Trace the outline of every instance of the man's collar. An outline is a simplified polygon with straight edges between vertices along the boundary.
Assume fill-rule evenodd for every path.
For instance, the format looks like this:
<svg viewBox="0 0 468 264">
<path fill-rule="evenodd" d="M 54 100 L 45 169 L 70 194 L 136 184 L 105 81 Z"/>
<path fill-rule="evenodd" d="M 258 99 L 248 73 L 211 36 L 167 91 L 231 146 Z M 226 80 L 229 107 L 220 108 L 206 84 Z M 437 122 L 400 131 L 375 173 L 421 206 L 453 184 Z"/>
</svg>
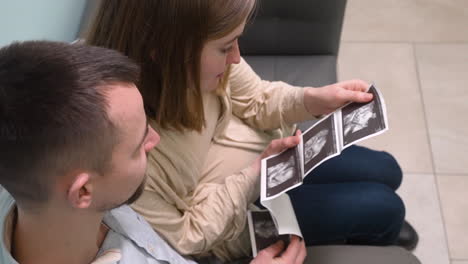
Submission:
<svg viewBox="0 0 468 264">
<path fill-rule="evenodd" d="M 109 211 L 104 217 L 104 222 L 112 231 L 125 237 L 147 252 L 151 256 L 158 260 L 170 263 L 195 263 L 183 257 L 165 242 L 153 229 L 146 220 L 127 205 Z"/>
<path fill-rule="evenodd" d="M 5 218 L 4 226 L 3 239 L 5 247 L 5 248 L 9 253 L 10 251 L 11 253 L 14 230 L 17 214 L 16 205 L 13 204 L 9 209 L 8 213 Z"/>
<path fill-rule="evenodd" d="M 150 255 L 157 259 L 173 263 L 167 259 L 165 252 L 160 252 L 161 248 L 158 246 L 166 243 L 160 238 L 155 236 L 154 231 L 144 220 L 142 221 L 141 217 L 132 210 L 129 206 L 124 205 L 110 211 L 104 216 L 103 222 L 114 232 L 132 241 L 139 247 L 145 250 Z"/>
<path fill-rule="evenodd" d="M 14 215 L 11 214 L 16 211 L 15 208 L 15 201 L 7 191 L 0 186 L 0 239 L 3 239 L 0 242 L 0 263 L 18 263 L 11 255 L 11 247 L 14 221 Z"/>
</svg>

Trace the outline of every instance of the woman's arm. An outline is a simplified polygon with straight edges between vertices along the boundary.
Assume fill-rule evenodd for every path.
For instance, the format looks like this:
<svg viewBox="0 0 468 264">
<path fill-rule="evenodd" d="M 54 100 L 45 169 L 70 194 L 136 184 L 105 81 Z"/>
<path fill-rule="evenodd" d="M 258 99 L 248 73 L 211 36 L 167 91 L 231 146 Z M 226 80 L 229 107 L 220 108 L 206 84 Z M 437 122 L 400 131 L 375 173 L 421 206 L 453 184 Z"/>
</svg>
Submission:
<svg viewBox="0 0 468 264">
<path fill-rule="evenodd" d="M 242 59 L 239 65 L 232 65 L 230 78 L 231 94 L 233 113 L 243 120 L 251 126 L 264 130 L 280 128 L 285 124 L 291 125 L 300 122 L 312 119 L 318 116 L 330 113 L 349 102 L 367 102 L 372 99 L 372 95 L 365 93 L 370 85 L 361 80 L 353 80 L 345 81 L 317 88 L 293 86 L 279 81 L 273 82 L 261 80 L 248 64 Z"/>
<path fill-rule="evenodd" d="M 179 175 L 168 175 L 167 172 L 172 170 L 166 166 L 164 170 L 158 161 L 164 160 L 160 154 L 150 155 L 149 160 L 148 177 L 145 190 L 142 195 L 132 207 L 146 219 L 158 233 L 162 235 L 181 255 L 195 255 L 208 252 L 227 241 L 237 239 L 246 226 L 246 214 L 248 205 L 258 198 L 259 186 L 260 160 L 266 157 L 280 152 L 288 148 L 296 146 L 300 142 L 299 132 L 295 136 L 273 140 L 264 152 L 256 159 L 252 165 L 240 172 L 227 177 L 223 183 L 207 183 L 198 185 L 193 192 L 178 187 L 183 184 L 183 180 L 172 183 L 167 179 L 185 179 Z"/>
<path fill-rule="evenodd" d="M 279 128 L 285 124 L 290 125 L 307 120 L 316 118 L 308 112 L 304 104 L 304 94 L 305 90 L 300 87 L 293 86 L 279 81 L 273 82 L 262 80 L 242 58 L 238 65 L 232 65 L 229 81 L 231 92 L 233 114 L 237 116 L 251 126 L 264 130 L 269 130 Z"/>
</svg>

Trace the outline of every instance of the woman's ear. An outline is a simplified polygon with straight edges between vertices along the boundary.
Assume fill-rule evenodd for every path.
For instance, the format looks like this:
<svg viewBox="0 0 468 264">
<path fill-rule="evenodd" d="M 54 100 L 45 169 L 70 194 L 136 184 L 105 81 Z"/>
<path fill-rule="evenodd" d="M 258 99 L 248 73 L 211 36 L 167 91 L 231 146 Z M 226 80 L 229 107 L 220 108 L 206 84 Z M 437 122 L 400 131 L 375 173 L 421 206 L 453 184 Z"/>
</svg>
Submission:
<svg viewBox="0 0 468 264">
<path fill-rule="evenodd" d="M 73 208 L 85 209 L 90 207 L 92 200 L 93 190 L 93 186 L 90 181 L 91 177 L 89 173 L 84 172 L 77 175 L 74 179 L 68 191 L 67 196 L 68 201 Z"/>
</svg>

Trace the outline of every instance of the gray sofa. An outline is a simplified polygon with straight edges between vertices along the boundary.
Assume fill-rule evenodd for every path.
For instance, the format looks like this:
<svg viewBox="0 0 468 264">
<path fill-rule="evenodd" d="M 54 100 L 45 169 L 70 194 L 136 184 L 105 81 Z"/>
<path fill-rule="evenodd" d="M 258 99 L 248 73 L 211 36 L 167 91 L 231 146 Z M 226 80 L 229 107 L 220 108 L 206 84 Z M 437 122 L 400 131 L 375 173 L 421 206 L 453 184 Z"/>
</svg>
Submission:
<svg viewBox="0 0 468 264">
<path fill-rule="evenodd" d="M 252 22 L 247 25 L 239 44 L 243 57 L 264 80 L 280 80 L 294 85 L 305 86 L 321 86 L 337 82 L 337 75 L 336 66 L 339 48 L 341 32 L 346 4 L 346 0 L 261 0 L 258 9 Z M 336 264 L 342 263 L 351 264 L 357 263 L 361 264 L 374 263 L 384 264 L 397 263 L 420 263 L 414 255 L 400 247 L 339 246 L 308 247 L 308 256 L 307 263 Z M 297 125 L 302 130 L 307 129 L 314 121 L 309 121 Z"/>
<path fill-rule="evenodd" d="M 248 24 L 243 35 L 240 40 L 241 53 L 246 60 L 263 79 L 270 80 L 280 80 L 294 85 L 305 86 L 321 86 L 336 82 L 337 77 L 336 68 L 343 18 L 346 4 L 346 0 L 291 0 L 287 1 L 281 0 L 262 0 L 259 4 L 253 23 Z M 306 128 L 311 122 L 298 125 L 301 129 Z"/>
</svg>

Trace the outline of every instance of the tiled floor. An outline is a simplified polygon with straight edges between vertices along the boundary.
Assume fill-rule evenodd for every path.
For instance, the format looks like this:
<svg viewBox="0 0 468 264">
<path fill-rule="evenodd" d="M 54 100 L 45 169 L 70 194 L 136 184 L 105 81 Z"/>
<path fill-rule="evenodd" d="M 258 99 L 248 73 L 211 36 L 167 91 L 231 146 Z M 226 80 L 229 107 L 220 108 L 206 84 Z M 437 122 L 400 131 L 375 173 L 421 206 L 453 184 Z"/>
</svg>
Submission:
<svg viewBox="0 0 468 264">
<path fill-rule="evenodd" d="M 468 118 L 466 114 L 468 110 L 468 0 L 399 0 L 385 1 L 363 0 L 348 0 L 339 59 L 339 79 L 361 78 L 375 83 L 382 91 L 388 107 L 390 130 L 386 134 L 367 141 L 365 145 L 374 148 L 387 150 L 395 155 L 401 164 L 405 174 L 404 182 L 399 191 L 407 206 L 407 217 L 419 232 L 420 244 L 414 252 L 424 264 L 468 264 Z"/>
</svg>

